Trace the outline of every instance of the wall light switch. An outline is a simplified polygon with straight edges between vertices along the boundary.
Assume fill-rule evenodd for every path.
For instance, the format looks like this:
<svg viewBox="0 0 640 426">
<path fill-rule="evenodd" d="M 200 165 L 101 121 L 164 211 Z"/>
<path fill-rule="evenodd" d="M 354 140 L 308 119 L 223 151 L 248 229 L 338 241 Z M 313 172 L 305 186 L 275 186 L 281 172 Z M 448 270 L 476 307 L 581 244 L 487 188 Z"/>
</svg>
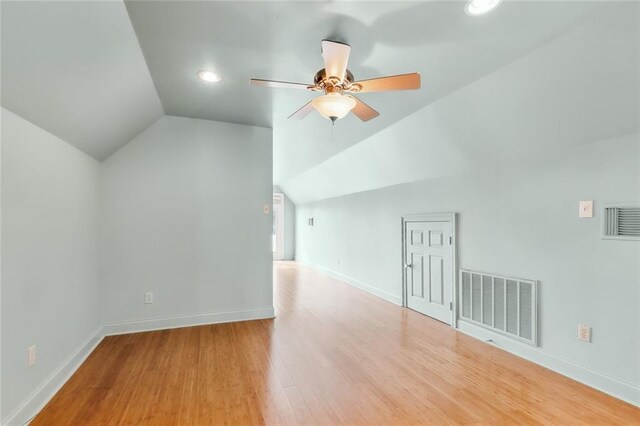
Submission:
<svg viewBox="0 0 640 426">
<path fill-rule="evenodd" d="M 146 292 L 145 295 L 145 304 L 152 304 L 153 302 L 153 293 L 151 292 Z"/>
<path fill-rule="evenodd" d="M 35 345 L 28 348 L 27 353 L 28 367 L 32 367 L 36 362 L 36 347 Z"/>
<path fill-rule="evenodd" d="M 270 206 L 268 204 L 264 204 L 263 208 L 263 212 L 266 216 L 267 215 L 270 213 Z"/>
<path fill-rule="evenodd" d="M 580 201 L 579 206 L 579 217 L 582 218 L 589 218 L 593 217 L 593 201 L 589 200 L 591 201 Z"/>
</svg>

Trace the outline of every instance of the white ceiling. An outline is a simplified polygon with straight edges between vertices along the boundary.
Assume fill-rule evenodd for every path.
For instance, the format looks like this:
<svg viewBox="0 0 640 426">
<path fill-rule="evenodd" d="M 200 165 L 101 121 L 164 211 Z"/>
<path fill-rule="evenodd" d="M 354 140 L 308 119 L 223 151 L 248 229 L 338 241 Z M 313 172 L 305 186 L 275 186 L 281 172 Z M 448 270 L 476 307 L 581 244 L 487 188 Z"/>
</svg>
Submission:
<svg viewBox="0 0 640 426">
<path fill-rule="evenodd" d="M 274 131 L 274 183 L 282 183 L 445 95 L 489 73 L 570 29 L 594 4 L 587 2 L 506 2 L 488 16 L 470 17 L 464 13 L 464 1 L 397 2 L 217 2 L 127 1 L 127 8 L 157 89 L 167 114 L 271 127 Z M 286 121 L 287 117 L 313 97 L 313 93 L 293 90 L 256 88 L 248 85 L 249 78 L 264 78 L 306 83 L 312 82 L 313 76 L 322 66 L 320 42 L 324 37 L 348 42 L 352 47 L 349 67 L 357 79 L 417 71 L 422 74 L 423 86 L 420 91 L 372 94 L 362 94 L 361 98 L 382 114 L 374 120 L 365 124 L 350 115 L 331 129 L 330 122 L 314 114 L 301 121 Z M 225 80 L 217 85 L 204 85 L 195 78 L 196 70 L 210 68 L 221 74 Z"/>
<path fill-rule="evenodd" d="M 164 114 L 123 2 L 86 1 L 82 2 L 3 2 L 1 26 L 2 106 L 66 141 L 99 160 L 104 159 L 125 144 Z"/>
<path fill-rule="evenodd" d="M 101 160 L 108 156 L 164 114 L 274 127 L 274 182 L 283 185 L 400 120 L 565 36 L 607 4 L 596 2 L 564 1 L 506 1 L 490 14 L 476 18 L 464 14 L 464 1 L 389 2 L 197 2 L 193 1 L 61 2 L 2 2 L 2 105 Z M 365 124 L 350 115 L 332 128 L 329 122 L 314 114 L 301 121 L 286 121 L 286 117 L 313 97 L 312 93 L 251 87 L 247 81 L 253 77 L 308 83 L 321 67 L 320 42 L 324 37 L 348 42 L 353 48 L 349 67 L 358 79 L 416 71 L 422 73 L 422 89 L 417 91 L 360 95 L 382 115 Z M 223 75 L 223 82 L 214 85 L 202 83 L 195 77 L 199 69 L 211 69 Z"/>
</svg>

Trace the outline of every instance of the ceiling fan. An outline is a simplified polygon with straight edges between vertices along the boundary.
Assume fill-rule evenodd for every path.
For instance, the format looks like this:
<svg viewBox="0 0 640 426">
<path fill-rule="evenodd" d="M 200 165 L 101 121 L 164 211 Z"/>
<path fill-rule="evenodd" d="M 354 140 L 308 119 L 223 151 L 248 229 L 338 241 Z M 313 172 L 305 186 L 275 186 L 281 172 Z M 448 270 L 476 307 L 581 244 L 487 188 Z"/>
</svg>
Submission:
<svg viewBox="0 0 640 426">
<path fill-rule="evenodd" d="M 334 122 L 344 117 L 351 111 L 360 119 L 366 122 L 378 116 L 378 112 L 353 95 L 355 93 L 361 93 L 403 90 L 412 90 L 420 88 L 420 73 L 414 73 L 383 77 L 359 81 L 354 81 L 354 76 L 347 68 L 351 48 L 348 44 L 327 40 L 322 40 L 322 53 L 325 67 L 316 73 L 313 84 L 307 84 L 257 79 L 250 79 L 250 85 L 266 87 L 300 89 L 318 92 L 324 92 L 324 95 L 318 96 L 287 118 L 302 119 L 315 109 L 324 117 Z"/>
</svg>

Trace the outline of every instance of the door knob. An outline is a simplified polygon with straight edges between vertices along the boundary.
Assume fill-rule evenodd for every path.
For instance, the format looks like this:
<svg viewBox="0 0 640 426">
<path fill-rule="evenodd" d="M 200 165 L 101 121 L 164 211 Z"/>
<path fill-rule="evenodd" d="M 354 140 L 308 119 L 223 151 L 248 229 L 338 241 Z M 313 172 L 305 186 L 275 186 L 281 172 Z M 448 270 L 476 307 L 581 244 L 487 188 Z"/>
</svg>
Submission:
<svg viewBox="0 0 640 426">
<path fill-rule="evenodd" d="M 412 264 L 408 263 L 404 263 L 406 264 L 404 265 L 406 269 L 411 268 L 412 268 Z"/>
</svg>

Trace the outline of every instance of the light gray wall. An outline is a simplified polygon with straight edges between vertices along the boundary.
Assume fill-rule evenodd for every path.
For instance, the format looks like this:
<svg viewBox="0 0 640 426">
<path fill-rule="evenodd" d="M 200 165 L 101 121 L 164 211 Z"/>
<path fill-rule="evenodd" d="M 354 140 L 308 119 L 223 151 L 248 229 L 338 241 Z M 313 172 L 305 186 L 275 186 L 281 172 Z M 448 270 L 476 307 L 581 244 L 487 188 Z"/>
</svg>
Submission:
<svg viewBox="0 0 640 426">
<path fill-rule="evenodd" d="M 604 240 L 600 238 L 602 204 L 608 202 L 637 202 L 639 198 L 639 134 L 572 148 L 537 158 L 487 167 L 470 173 L 383 188 L 296 206 L 296 260 L 310 262 L 371 286 L 373 291 L 399 301 L 401 294 L 401 241 L 400 218 L 404 213 L 457 212 L 459 216 L 458 241 L 459 267 L 538 280 L 540 284 L 540 348 L 543 352 L 637 387 L 640 386 L 640 327 L 638 314 L 640 310 L 640 242 Z M 579 200 L 595 200 L 595 218 L 578 219 Z M 577 324 L 587 324 L 593 328 L 592 343 L 586 344 L 577 340 Z M 307 226 L 307 217 L 314 217 L 315 227 Z"/>
<path fill-rule="evenodd" d="M 272 263 L 270 245 L 271 216 L 263 214 L 263 205 L 272 203 L 272 145 L 270 129 L 167 116 L 160 120 L 103 163 L 101 188 L 102 192 L 102 267 L 105 289 L 106 323 L 132 321 L 168 317 L 243 311 L 272 308 Z M 145 291 L 153 291 L 154 304 L 144 304 Z"/>
<path fill-rule="evenodd" d="M 295 206 L 289 197 L 282 190 L 279 186 L 273 186 L 273 193 L 283 193 L 285 206 L 284 209 L 284 260 L 293 260 L 295 257 Z"/>
<path fill-rule="evenodd" d="M 5 419 L 61 364 L 102 325 L 99 306 L 100 298 L 97 262 L 98 236 L 98 201 L 99 163 L 68 144 L 7 110 L 2 108 L 2 319 L 2 414 Z M 32 368 L 27 368 L 27 347 L 37 345 L 37 362 Z"/>
</svg>

